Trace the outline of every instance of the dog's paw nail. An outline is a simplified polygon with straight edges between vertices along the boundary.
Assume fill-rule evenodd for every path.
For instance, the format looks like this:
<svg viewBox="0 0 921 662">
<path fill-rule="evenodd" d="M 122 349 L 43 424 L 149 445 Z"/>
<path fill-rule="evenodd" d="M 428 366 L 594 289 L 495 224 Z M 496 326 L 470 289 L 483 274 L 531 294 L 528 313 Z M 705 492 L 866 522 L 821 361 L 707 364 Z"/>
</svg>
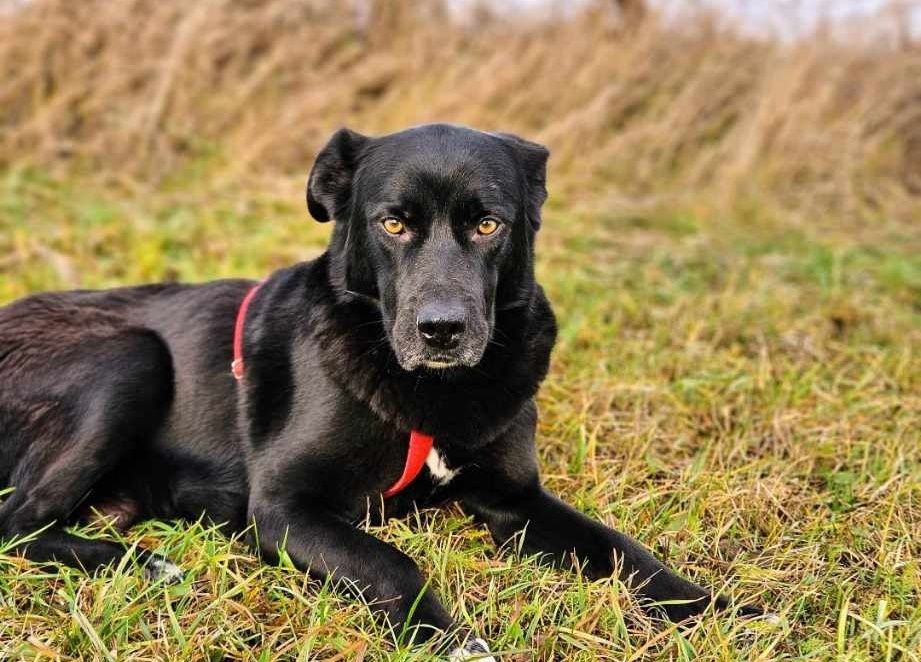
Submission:
<svg viewBox="0 0 921 662">
<path fill-rule="evenodd" d="M 491 654 L 488 646 L 484 640 L 479 638 L 471 638 L 461 647 L 454 650 L 449 657 L 449 662 L 458 662 L 464 660 L 476 660 L 480 662 L 497 662 Z"/>
<path fill-rule="evenodd" d="M 184 575 L 183 571 L 176 565 L 164 557 L 157 556 L 153 556 L 144 564 L 144 571 L 149 580 L 156 582 L 162 582 L 166 584 L 175 584 L 183 580 Z"/>
</svg>

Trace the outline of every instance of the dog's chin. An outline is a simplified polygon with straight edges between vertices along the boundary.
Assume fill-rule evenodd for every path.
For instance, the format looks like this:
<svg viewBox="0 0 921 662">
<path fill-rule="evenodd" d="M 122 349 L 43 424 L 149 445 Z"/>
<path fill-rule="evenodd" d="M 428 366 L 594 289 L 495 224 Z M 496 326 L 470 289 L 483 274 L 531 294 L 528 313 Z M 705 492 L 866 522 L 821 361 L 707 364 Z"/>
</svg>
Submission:
<svg viewBox="0 0 921 662">
<path fill-rule="evenodd" d="M 426 368 L 434 370 L 441 370 L 464 366 L 459 360 L 444 358 L 446 359 L 423 359 L 421 365 Z"/>
<path fill-rule="evenodd" d="M 458 357 L 450 357 L 446 356 L 430 357 L 419 356 L 405 359 L 399 361 L 401 367 L 405 370 L 410 372 L 419 370 L 436 371 L 448 371 L 467 367 L 471 367 L 474 363 L 469 363 Z"/>
<path fill-rule="evenodd" d="M 404 354 L 397 352 L 398 362 L 402 369 L 410 372 L 419 370 L 432 371 L 454 371 L 473 367 L 478 364 L 482 356 L 471 353 L 453 354 L 408 353 Z"/>
</svg>

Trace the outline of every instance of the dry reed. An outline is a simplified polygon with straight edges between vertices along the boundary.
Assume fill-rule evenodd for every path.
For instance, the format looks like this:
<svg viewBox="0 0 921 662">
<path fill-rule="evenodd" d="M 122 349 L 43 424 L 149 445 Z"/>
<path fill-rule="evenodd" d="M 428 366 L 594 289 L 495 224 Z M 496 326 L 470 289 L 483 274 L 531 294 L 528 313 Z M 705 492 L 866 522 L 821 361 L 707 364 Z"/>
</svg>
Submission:
<svg viewBox="0 0 921 662">
<path fill-rule="evenodd" d="M 0 164 L 65 164 L 106 174 L 124 174 L 155 182 L 207 157 L 212 168 L 233 177 L 259 173 L 302 173 L 326 134 L 343 123 L 372 134 L 434 119 L 520 132 L 548 144 L 554 152 L 554 181 L 562 200 L 600 199 L 609 205 L 640 206 L 700 197 L 736 204 L 755 199 L 800 214 L 864 223 L 885 219 L 910 223 L 921 203 L 921 50 L 912 44 L 850 43 L 819 33 L 791 45 L 755 38 L 704 17 L 680 23 L 652 15 L 628 29 L 604 3 L 552 16 L 494 15 L 483 9 L 461 21 L 441 1 L 217 0 L 190 3 L 179 0 L 34 0 L 0 6 Z"/>
</svg>

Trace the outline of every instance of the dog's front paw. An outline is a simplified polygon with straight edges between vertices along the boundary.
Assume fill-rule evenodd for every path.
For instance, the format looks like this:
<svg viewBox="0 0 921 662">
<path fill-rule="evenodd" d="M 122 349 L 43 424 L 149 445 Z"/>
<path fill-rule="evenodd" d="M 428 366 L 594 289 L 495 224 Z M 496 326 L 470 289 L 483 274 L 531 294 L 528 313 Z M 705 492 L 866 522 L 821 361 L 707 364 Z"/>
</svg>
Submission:
<svg viewBox="0 0 921 662">
<path fill-rule="evenodd" d="M 150 581 L 159 582 L 170 585 L 181 582 L 184 576 L 183 571 L 176 565 L 164 557 L 156 554 L 150 554 L 143 562 L 144 572 L 146 576 Z"/>
<path fill-rule="evenodd" d="M 481 662 L 496 662 L 495 658 L 491 655 L 488 645 L 483 639 L 470 637 L 461 647 L 454 650 L 450 655 L 449 662 L 458 662 L 464 660 L 477 660 Z"/>
</svg>

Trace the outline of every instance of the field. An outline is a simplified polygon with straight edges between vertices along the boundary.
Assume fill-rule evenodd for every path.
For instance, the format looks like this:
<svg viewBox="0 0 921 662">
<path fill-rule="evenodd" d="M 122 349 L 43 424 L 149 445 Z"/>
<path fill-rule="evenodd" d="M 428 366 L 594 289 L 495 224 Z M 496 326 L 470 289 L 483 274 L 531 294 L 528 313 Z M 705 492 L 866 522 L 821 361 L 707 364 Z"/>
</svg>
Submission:
<svg viewBox="0 0 921 662">
<path fill-rule="evenodd" d="M 374 531 L 417 560 L 459 620 L 475 627 L 506 660 L 921 660 L 921 74 L 921 50 L 824 43 L 786 49 L 729 33 L 647 24 L 624 36 L 589 12 L 521 28 L 489 59 L 480 33 L 418 36 L 411 47 L 447 79 L 393 56 L 406 42 L 355 46 L 334 29 L 321 33 L 333 45 L 313 71 L 277 79 L 281 48 L 312 54 L 292 28 L 270 45 L 254 43 L 272 14 L 298 3 L 275 1 L 256 8 L 193 13 L 178 1 L 102 11 L 99 3 L 38 2 L 21 17 L 0 16 L 0 48 L 7 75 L 0 89 L 0 304 L 45 289 L 261 275 L 322 252 L 330 228 L 309 220 L 301 191 L 313 149 L 341 122 L 372 133 L 436 117 L 513 130 L 548 143 L 554 152 L 549 199 L 538 244 L 539 272 L 561 326 L 551 374 L 541 391 L 539 445 L 546 484 L 578 507 L 643 541 L 687 576 L 780 615 L 779 624 L 710 615 L 684 628 L 649 621 L 617 580 L 593 583 L 502 552 L 458 509 L 424 512 Z M 130 530 L 128 542 L 163 551 L 187 571 L 178 586 L 149 585 L 130 564 L 89 577 L 71 569 L 49 574 L 0 548 L 0 658 L 37 660 L 428 660 L 431 652 L 410 647 L 362 606 L 288 568 L 263 567 L 245 547 L 202 524 L 148 523 Z M 129 44 L 142 40 L 123 19 L 146 6 L 150 43 L 137 49 L 138 70 L 162 59 L 156 47 L 169 25 L 211 26 L 209 48 L 219 50 L 233 25 L 255 25 L 219 69 L 193 39 L 175 48 L 170 75 L 128 81 Z M 528 84 L 534 76 L 575 88 L 563 102 Z M 121 117 L 105 114 L 97 82 L 120 104 Z M 567 59 L 540 45 L 546 42 L 573 44 Z M 303 82 L 296 103 L 272 105 Z M 90 24 L 85 44 L 66 31 Z M 99 524 L 84 535 L 119 535 Z M 422 20 L 395 12 L 378 21 Z M 37 42 L 61 56 L 42 60 Z M 335 84 L 322 78 L 325 66 L 338 72 Z"/>
</svg>

